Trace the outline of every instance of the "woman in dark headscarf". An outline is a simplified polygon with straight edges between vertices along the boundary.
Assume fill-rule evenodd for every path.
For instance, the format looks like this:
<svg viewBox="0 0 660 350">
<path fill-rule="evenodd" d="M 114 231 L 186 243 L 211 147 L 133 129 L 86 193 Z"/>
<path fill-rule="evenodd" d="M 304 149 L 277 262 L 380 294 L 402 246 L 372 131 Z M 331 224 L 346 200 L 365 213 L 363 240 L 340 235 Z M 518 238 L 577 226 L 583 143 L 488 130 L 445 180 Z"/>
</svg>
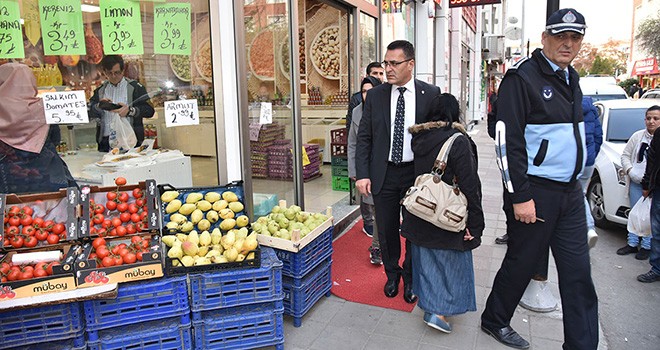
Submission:
<svg viewBox="0 0 660 350">
<path fill-rule="evenodd" d="M 66 165 L 56 152 L 55 143 L 59 141 L 59 126 L 55 125 L 50 126 L 46 124 L 43 102 L 37 95 L 37 89 L 36 80 L 30 68 L 23 64 L 17 63 L 7 63 L 0 66 L 0 125 L 0 193 L 27 193 L 56 191 L 62 188 L 76 185 Z"/>
<path fill-rule="evenodd" d="M 459 188 L 465 194 L 468 204 L 468 214 L 466 231 L 456 233 L 444 230 L 404 210 L 403 223 L 401 229 L 403 236 L 411 241 L 413 272 L 413 292 L 419 297 L 417 306 L 424 310 L 424 321 L 431 327 L 447 333 L 451 332 L 452 328 L 446 317 L 457 315 L 476 310 L 473 262 L 471 250 L 477 248 L 481 243 L 481 238 L 484 227 L 484 218 L 481 203 L 481 186 L 477 171 L 476 147 L 465 131 L 464 126 L 460 123 L 458 102 L 454 96 L 446 92 L 437 96 L 434 100 L 435 105 L 429 122 L 412 126 L 409 130 L 413 136 L 412 141 L 415 172 L 417 176 L 431 171 L 437 156 L 444 143 L 455 133 L 463 133 L 454 142 L 448 156 L 447 166 L 441 178 L 448 184 L 452 184 L 452 179 L 456 177 Z"/>
</svg>

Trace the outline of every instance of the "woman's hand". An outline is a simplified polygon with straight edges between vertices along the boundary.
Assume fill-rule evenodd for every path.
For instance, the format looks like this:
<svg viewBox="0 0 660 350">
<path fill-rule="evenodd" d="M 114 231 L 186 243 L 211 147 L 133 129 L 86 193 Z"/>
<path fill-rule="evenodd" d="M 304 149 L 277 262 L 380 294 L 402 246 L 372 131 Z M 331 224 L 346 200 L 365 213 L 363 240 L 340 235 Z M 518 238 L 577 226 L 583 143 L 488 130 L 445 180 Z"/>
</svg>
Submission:
<svg viewBox="0 0 660 350">
<path fill-rule="evenodd" d="M 468 228 L 466 228 L 464 238 L 463 236 L 464 241 L 470 241 L 474 239 L 474 238 L 470 233 Z"/>
</svg>

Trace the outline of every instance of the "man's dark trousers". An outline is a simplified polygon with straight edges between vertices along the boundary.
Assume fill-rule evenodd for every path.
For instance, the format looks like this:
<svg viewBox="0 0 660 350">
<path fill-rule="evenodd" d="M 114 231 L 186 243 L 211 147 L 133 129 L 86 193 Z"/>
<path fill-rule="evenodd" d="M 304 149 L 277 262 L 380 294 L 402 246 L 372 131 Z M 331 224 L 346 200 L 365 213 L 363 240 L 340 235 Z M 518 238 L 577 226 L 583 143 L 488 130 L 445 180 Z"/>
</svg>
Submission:
<svg viewBox="0 0 660 350">
<path fill-rule="evenodd" d="M 530 176 L 530 191 L 535 202 L 537 218 L 541 218 L 546 221 L 527 224 L 515 220 L 510 196 L 505 196 L 505 211 L 507 216 L 508 248 L 500 269 L 494 280 L 493 288 L 482 316 L 482 324 L 490 328 L 498 329 L 508 326 L 516 308 L 536 268 L 539 257 L 551 247 L 558 271 L 565 338 L 564 349 L 596 349 L 598 342 L 598 301 L 591 277 L 587 238 L 587 230 L 583 194 L 579 182 L 575 181 L 569 184 L 564 184 Z"/>
<path fill-rule="evenodd" d="M 400 222 L 401 208 L 400 201 L 404 196 L 408 189 L 413 185 L 415 177 L 413 163 L 409 162 L 404 165 L 396 166 L 391 163 L 388 163 L 383 185 L 379 193 L 374 195 L 374 202 L 377 215 L 376 216 L 381 253 L 384 266 L 388 280 L 396 280 L 402 275 L 405 284 L 412 284 L 411 250 L 409 241 L 405 239 L 405 248 L 406 252 L 404 261 L 403 268 L 399 265 L 399 260 L 401 255 L 400 234 Z"/>
</svg>

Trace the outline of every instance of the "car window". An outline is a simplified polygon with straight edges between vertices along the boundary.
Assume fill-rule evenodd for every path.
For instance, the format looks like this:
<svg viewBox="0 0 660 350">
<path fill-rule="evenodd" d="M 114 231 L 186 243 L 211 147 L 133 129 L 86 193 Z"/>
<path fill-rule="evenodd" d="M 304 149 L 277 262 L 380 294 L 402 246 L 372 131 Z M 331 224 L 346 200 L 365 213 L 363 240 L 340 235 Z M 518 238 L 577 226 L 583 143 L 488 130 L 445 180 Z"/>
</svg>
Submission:
<svg viewBox="0 0 660 350">
<path fill-rule="evenodd" d="M 627 99 L 627 96 L 623 94 L 613 94 L 609 95 L 598 94 L 594 95 L 585 95 L 592 98 L 593 102 L 609 100 L 622 99 Z"/>
<path fill-rule="evenodd" d="M 645 128 L 644 118 L 646 109 L 642 108 L 630 108 L 626 109 L 611 109 L 609 110 L 606 141 L 613 142 L 619 142 L 626 143 L 632 134 L 637 131 Z"/>
<path fill-rule="evenodd" d="M 651 93 L 645 94 L 642 96 L 642 98 L 647 99 L 660 99 L 660 92 L 657 93 L 653 92 L 655 93 Z"/>
</svg>

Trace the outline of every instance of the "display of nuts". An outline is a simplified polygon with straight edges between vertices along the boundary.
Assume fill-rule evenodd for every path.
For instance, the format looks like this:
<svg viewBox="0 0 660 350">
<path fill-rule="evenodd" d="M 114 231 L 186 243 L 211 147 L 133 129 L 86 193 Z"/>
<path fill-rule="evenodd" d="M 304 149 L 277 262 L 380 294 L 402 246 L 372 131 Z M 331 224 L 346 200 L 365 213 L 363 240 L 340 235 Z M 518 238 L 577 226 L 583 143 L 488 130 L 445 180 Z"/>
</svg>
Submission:
<svg viewBox="0 0 660 350">
<path fill-rule="evenodd" d="M 299 28 L 299 60 L 300 68 L 299 66 L 300 74 L 305 74 L 305 61 L 306 57 L 305 52 L 306 52 L 305 37 L 305 33 L 304 28 Z"/>
<path fill-rule="evenodd" d="M 340 67 L 339 27 L 328 27 L 319 33 L 310 48 L 310 53 L 315 66 L 323 76 L 335 78 L 339 77 Z"/>
</svg>

